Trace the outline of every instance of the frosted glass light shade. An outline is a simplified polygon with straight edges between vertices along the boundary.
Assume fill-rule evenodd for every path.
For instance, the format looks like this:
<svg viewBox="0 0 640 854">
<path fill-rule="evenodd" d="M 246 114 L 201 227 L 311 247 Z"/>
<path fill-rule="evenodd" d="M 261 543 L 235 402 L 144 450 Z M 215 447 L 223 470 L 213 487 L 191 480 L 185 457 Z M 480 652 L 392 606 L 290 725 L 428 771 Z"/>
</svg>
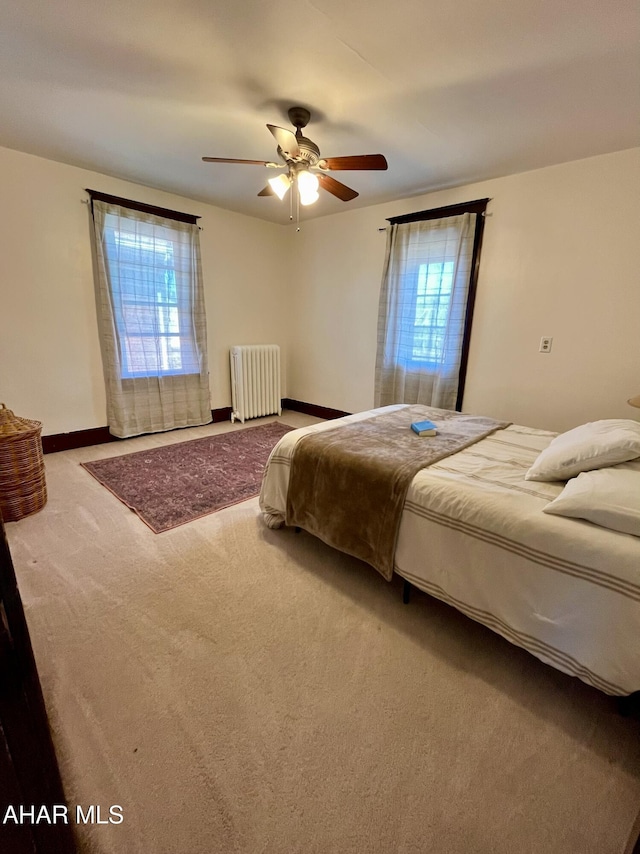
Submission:
<svg viewBox="0 0 640 854">
<path fill-rule="evenodd" d="M 274 178 L 270 178 L 268 182 L 275 194 L 282 200 L 289 189 L 291 182 L 291 180 L 288 175 L 281 174 Z"/>
<path fill-rule="evenodd" d="M 629 405 L 640 408 L 640 395 L 637 395 L 627 400 Z"/>
<path fill-rule="evenodd" d="M 301 194 L 310 194 L 315 192 L 317 193 L 319 182 L 317 176 L 305 170 L 299 172 L 297 177 L 299 190 Z"/>
<path fill-rule="evenodd" d="M 304 193 L 300 192 L 300 203 L 305 206 L 312 204 L 319 199 L 319 195 L 317 192 L 302 194 Z"/>
<path fill-rule="evenodd" d="M 317 176 L 305 170 L 298 173 L 297 178 L 298 189 L 300 198 L 301 205 L 309 205 L 315 202 L 319 198 L 318 191 L 319 182 Z"/>
</svg>

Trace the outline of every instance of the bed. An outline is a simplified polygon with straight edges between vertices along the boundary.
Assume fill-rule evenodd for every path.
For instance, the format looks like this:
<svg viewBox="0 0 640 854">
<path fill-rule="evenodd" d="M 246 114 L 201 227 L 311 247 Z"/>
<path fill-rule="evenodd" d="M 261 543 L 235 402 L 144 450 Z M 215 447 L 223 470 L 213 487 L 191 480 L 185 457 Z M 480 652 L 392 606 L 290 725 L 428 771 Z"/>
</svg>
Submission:
<svg viewBox="0 0 640 854">
<path fill-rule="evenodd" d="M 566 435 L 515 425 L 504 425 L 419 470 L 411 479 L 404 497 L 393 549 L 393 571 L 414 586 L 443 601 L 525 649 L 544 662 L 611 695 L 625 697 L 640 690 L 640 536 L 634 535 L 640 518 L 640 489 L 640 424 L 620 421 L 624 449 L 604 448 L 597 482 L 593 484 L 594 471 L 576 474 L 569 468 L 559 468 L 561 479 L 551 480 L 543 465 L 553 465 Z M 294 430 L 283 437 L 274 448 L 265 469 L 259 501 L 265 523 L 273 529 L 291 523 L 289 486 L 296 449 L 304 438 L 352 425 L 352 432 L 394 412 L 408 423 L 415 415 L 415 408 L 398 405 L 379 408 Z M 580 485 L 583 505 L 594 506 L 593 494 L 606 494 L 602 478 L 626 478 L 628 512 L 621 523 L 610 520 L 605 507 L 594 514 L 584 511 L 569 492 Z M 438 423 L 444 411 L 424 408 L 424 416 Z M 332 539 L 315 529 L 311 532 L 333 545 Z M 416 443 L 433 441 L 415 436 Z"/>
</svg>

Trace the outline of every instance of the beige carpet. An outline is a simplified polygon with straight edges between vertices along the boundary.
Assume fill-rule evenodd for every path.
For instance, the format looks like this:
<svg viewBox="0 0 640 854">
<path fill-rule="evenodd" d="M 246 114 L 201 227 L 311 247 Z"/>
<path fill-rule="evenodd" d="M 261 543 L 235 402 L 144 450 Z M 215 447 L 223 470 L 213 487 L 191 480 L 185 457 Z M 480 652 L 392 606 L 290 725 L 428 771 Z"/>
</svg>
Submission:
<svg viewBox="0 0 640 854">
<path fill-rule="evenodd" d="M 409 607 L 402 605 L 399 583 L 386 583 L 376 572 L 304 535 L 266 529 L 254 499 L 156 536 L 77 463 L 123 453 L 121 443 L 46 456 L 49 502 L 41 513 L 7 527 L 70 805 L 123 805 L 124 823 L 81 828 L 82 851 L 119 854 L 337 854 L 448 853 L 617 854 L 624 851 L 640 804 L 640 723 L 619 717 L 611 699 L 548 667 L 435 600 L 417 594 Z M 242 427 L 226 424 L 128 441 L 130 451 Z M 295 426 L 313 420 L 287 413 L 282 420 Z"/>
</svg>

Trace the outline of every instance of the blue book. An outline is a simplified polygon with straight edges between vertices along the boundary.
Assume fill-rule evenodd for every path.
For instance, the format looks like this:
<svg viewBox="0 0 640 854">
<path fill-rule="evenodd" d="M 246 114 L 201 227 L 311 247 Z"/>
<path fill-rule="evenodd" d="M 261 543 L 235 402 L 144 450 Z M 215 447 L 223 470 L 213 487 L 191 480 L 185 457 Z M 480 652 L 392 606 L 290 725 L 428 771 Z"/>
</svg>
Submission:
<svg viewBox="0 0 640 854">
<path fill-rule="evenodd" d="M 411 423 L 411 429 L 420 436 L 435 436 L 437 432 L 436 424 L 428 419 L 423 421 L 415 422 Z"/>
</svg>

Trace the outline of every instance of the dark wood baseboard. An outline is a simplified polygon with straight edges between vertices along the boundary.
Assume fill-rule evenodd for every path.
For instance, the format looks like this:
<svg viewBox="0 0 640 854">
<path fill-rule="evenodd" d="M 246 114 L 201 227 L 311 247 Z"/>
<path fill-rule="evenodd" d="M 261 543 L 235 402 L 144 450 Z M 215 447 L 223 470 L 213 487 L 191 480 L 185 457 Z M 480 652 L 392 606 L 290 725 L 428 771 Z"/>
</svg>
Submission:
<svg viewBox="0 0 640 854">
<path fill-rule="evenodd" d="M 109 433 L 108 426 L 95 428 L 47 436 L 42 436 L 42 443 L 43 453 L 46 454 L 83 447 L 111 442 L 122 441 Z"/>
<path fill-rule="evenodd" d="M 299 401 L 287 398 L 282 399 L 283 408 L 325 419 L 330 420 L 345 416 L 352 413 L 344 411 Z"/>
<path fill-rule="evenodd" d="M 214 423 L 231 420 L 232 407 L 228 406 L 230 407 L 225 407 L 212 410 L 212 419 Z"/>
<path fill-rule="evenodd" d="M 112 442 L 124 441 L 110 434 L 108 427 L 100 427 L 46 436 L 42 437 L 43 454 L 53 453 Z M 283 408 L 297 411 L 317 417 L 331 420 L 351 413 L 285 398 L 281 400 Z M 231 420 L 232 406 L 212 410 L 212 422 L 216 423 Z"/>
<path fill-rule="evenodd" d="M 46 454 L 106 443 L 124 441 L 110 434 L 107 426 L 41 437 L 42 439 L 43 454 Z M 230 421 L 232 407 L 223 407 L 212 411 L 212 422 Z"/>
</svg>

